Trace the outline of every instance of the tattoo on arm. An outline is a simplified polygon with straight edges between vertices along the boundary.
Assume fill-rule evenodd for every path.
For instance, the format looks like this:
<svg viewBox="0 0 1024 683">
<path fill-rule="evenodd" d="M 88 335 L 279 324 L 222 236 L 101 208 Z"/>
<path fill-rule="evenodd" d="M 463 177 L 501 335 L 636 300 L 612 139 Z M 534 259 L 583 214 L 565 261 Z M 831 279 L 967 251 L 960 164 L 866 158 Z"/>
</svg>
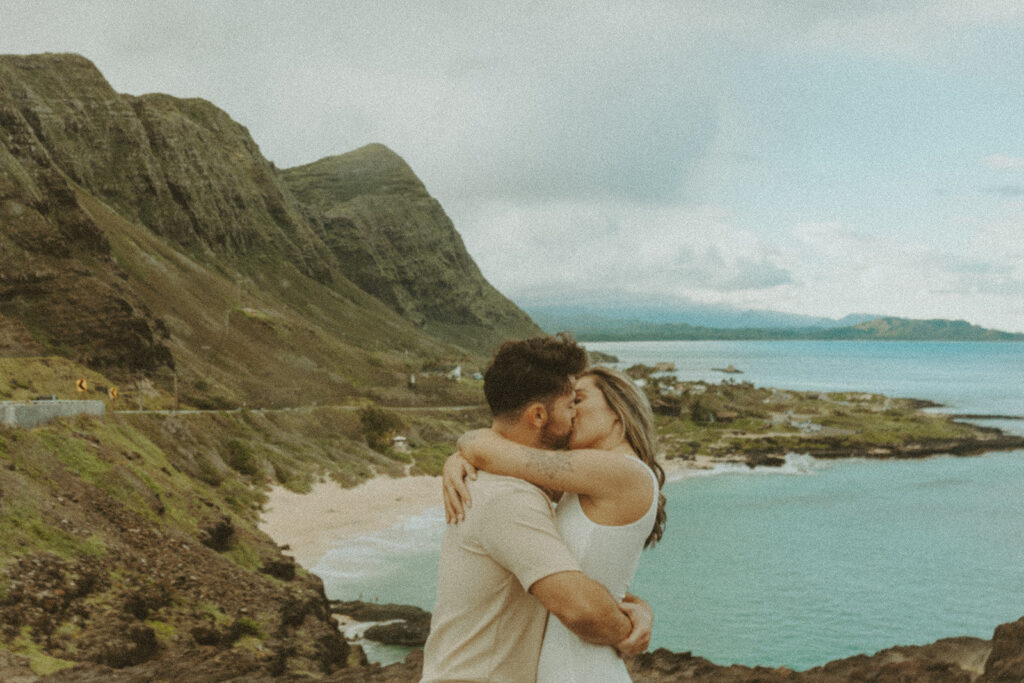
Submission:
<svg viewBox="0 0 1024 683">
<path fill-rule="evenodd" d="M 529 468 L 534 469 L 544 476 L 551 477 L 571 472 L 573 468 L 572 461 L 567 451 L 554 451 L 524 447 L 523 450 L 526 457 L 526 463 Z"/>
</svg>

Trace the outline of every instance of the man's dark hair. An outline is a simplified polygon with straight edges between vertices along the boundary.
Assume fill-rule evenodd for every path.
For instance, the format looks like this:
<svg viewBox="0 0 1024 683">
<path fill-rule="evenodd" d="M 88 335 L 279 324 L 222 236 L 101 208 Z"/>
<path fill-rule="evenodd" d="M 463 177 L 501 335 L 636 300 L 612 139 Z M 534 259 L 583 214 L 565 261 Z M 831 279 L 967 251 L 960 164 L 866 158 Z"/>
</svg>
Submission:
<svg viewBox="0 0 1024 683">
<path fill-rule="evenodd" d="M 517 414 L 530 403 L 536 401 L 547 401 L 571 390 L 570 376 L 580 374 L 587 366 L 587 353 L 569 333 L 561 332 L 556 335 L 506 341 L 501 345 L 484 374 L 484 392 L 491 411 L 495 417 Z"/>
</svg>

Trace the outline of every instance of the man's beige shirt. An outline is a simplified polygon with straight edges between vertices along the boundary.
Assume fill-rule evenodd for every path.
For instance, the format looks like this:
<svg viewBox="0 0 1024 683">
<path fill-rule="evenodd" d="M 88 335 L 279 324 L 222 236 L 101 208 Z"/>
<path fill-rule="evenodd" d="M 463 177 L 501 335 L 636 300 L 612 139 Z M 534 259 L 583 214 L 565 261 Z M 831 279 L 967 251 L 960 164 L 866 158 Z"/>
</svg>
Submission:
<svg viewBox="0 0 1024 683">
<path fill-rule="evenodd" d="M 423 682 L 477 681 L 527 683 L 535 680 L 547 613 L 543 605 L 528 592 L 534 582 L 557 572 L 579 570 L 579 566 L 559 537 L 550 501 L 541 490 L 526 481 L 480 472 L 477 480 L 468 482 L 473 503 L 462 523 L 447 526 L 441 545 L 437 599 L 431 621 L 431 631 L 425 646 Z"/>
</svg>

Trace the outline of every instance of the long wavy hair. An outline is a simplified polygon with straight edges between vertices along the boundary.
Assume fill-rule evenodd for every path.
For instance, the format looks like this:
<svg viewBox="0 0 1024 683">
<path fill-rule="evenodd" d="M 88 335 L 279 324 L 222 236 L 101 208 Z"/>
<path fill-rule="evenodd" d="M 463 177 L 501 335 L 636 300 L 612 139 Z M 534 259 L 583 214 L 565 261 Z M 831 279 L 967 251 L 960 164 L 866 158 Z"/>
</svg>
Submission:
<svg viewBox="0 0 1024 683">
<path fill-rule="evenodd" d="M 595 384 L 602 393 L 607 403 L 623 425 L 625 438 L 636 454 L 655 474 L 658 482 L 658 508 L 654 528 L 645 543 L 645 548 L 652 547 L 662 537 L 667 519 L 665 508 L 666 499 L 662 491 L 665 481 L 665 472 L 655 458 L 656 450 L 653 413 L 646 395 L 628 376 L 613 369 L 602 366 L 592 366 L 581 375 L 594 377 Z"/>
</svg>

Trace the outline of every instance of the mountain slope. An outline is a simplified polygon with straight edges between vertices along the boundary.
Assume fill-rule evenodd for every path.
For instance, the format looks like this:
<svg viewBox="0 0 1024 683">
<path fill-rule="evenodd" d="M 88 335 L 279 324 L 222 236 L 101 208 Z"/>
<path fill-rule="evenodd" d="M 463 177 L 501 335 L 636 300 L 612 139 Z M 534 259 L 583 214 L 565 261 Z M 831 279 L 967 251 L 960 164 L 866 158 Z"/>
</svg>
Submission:
<svg viewBox="0 0 1024 683">
<path fill-rule="evenodd" d="M 539 332 L 531 320 L 484 279 L 445 212 L 403 160 L 383 145 L 373 144 L 348 153 L 283 171 L 283 177 L 296 198 L 306 207 L 309 218 L 319 229 L 320 235 L 348 277 L 407 318 L 434 334 L 470 345 L 472 336 L 481 334 L 481 328 L 494 331 L 487 342 L 496 343 L 501 333 L 523 336 Z"/>
<path fill-rule="evenodd" d="M 341 204 L 353 228 L 325 224 L 319 208 L 300 202 L 243 127 L 209 102 L 158 95 L 118 95 L 89 61 L 77 55 L 0 56 L 0 350 L 7 355 L 60 354 L 102 370 L 124 384 L 145 376 L 168 390 L 176 378 L 186 400 L 276 405 L 370 394 L 402 402 L 423 400 L 404 389 L 408 374 L 444 362 L 481 358 L 500 338 L 538 332 L 528 317 L 486 283 L 466 253 L 454 227 L 405 164 L 386 148 L 373 148 L 372 158 L 390 158 L 407 186 L 397 187 L 372 166 L 352 164 L 361 154 L 343 157 L 347 175 L 318 200 L 330 207 Z M 366 273 L 375 271 L 388 286 L 378 286 Z M 332 195 L 341 185 L 348 188 L 346 198 Z"/>
</svg>

